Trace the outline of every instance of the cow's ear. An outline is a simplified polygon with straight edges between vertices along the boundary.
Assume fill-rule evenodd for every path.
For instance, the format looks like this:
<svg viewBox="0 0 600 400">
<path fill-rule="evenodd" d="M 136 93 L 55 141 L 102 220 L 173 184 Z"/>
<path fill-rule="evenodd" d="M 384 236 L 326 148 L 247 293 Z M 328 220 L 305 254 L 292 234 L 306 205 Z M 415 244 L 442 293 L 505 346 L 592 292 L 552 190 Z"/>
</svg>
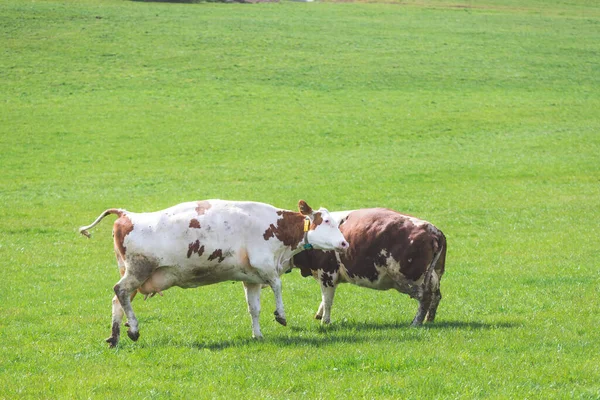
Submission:
<svg viewBox="0 0 600 400">
<path fill-rule="evenodd" d="M 298 203 L 298 206 L 300 213 L 306 216 L 310 216 L 313 214 L 313 210 L 304 200 L 300 200 Z"/>
</svg>

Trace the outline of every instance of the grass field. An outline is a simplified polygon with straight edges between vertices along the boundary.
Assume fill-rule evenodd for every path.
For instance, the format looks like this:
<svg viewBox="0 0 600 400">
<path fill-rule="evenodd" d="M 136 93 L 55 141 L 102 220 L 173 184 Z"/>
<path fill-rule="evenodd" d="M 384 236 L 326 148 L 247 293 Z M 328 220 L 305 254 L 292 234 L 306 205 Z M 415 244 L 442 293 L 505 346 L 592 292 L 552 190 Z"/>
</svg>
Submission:
<svg viewBox="0 0 600 400">
<path fill-rule="evenodd" d="M 378 3 L 189 4 L 117 1 L 3 1 L 0 7 L 0 354 L 0 399 L 151 398 L 427 398 L 600 399 L 600 201 L 600 6 L 596 1 L 486 0 L 389 1 Z M 419 329 L 408 328 L 418 304 L 406 296 L 345 286 L 338 289 L 330 327 L 322 328 L 312 317 L 320 301 L 319 285 L 296 272 L 283 276 L 288 327 L 279 326 L 273 319 L 272 291 L 264 290 L 261 323 L 265 341 L 253 341 L 241 283 L 227 283 L 191 290 L 171 289 L 163 296 L 132 303 L 140 321 L 141 339 L 135 343 L 126 338 L 112 351 L 102 340 L 110 334 L 110 303 L 118 274 L 112 251 L 111 218 L 96 228 L 91 241 L 77 234 L 77 227 L 91 223 L 106 207 L 122 207 L 134 211 L 154 211 L 185 201 L 211 198 L 256 200 L 293 210 L 299 199 L 334 210 L 374 206 L 389 207 L 427 219 L 444 231 L 450 244 L 437 322 Z"/>
</svg>

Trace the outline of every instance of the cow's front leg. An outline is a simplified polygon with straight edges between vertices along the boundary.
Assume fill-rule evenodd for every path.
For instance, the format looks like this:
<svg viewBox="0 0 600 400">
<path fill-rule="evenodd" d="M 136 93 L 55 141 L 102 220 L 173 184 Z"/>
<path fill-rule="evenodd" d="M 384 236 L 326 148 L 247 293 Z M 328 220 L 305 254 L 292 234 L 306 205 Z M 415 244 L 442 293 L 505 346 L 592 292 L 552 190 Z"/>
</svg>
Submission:
<svg viewBox="0 0 600 400">
<path fill-rule="evenodd" d="M 317 277 L 320 284 L 322 296 L 322 300 L 318 310 L 315 316 L 315 319 L 320 319 L 322 324 L 330 324 L 330 316 L 338 278 L 338 272 L 330 272 L 319 270 Z"/>
<path fill-rule="evenodd" d="M 248 304 L 248 311 L 251 317 L 252 323 L 252 327 L 253 337 L 257 339 L 261 339 L 263 338 L 262 334 L 260 330 L 259 318 L 261 305 L 260 304 L 260 300 L 261 284 L 243 282 L 247 304 Z"/>
<path fill-rule="evenodd" d="M 318 310 L 315 315 L 314 318 L 318 320 L 322 320 L 323 315 L 324 305 L 323 301 L 322 300 L 319 306 Z"/>
<path fill-rule="evenodd" d="M 315 317 L 316 318 L 321 320 L 321 324 L 329 324 L 330 320 L 331 310 L 334 298 L 336 287 L 332 286 L 326 285 L 322 283 L 321 285 L 322 299 L 321 305 Z M 321 318 L 316 317 L 321 313 Z"/>
<path fill-rule="evenodd" d="M 287 324 L 284 308 L 282 297 L 282 287 L 281 278 L 277 277 L 270 280 L 269 284 L 273 291 L 275 299 L 276 309 L 274 313 L 276 321 L 285 327 Z"/>
</svg>

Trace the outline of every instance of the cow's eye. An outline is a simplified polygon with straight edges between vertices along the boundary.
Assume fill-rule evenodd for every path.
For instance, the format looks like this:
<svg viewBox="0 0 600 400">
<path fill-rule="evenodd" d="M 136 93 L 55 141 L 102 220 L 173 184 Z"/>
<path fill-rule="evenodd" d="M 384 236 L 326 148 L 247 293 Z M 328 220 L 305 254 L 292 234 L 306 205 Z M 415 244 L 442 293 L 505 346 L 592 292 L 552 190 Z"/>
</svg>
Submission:
<svg viewBox="0 0 600 400">
<path fill-rule="evenodd" d="M 325 219 L 324 222 L 326 224 L 330 224 L 330 220 L 329 219 Z"/>
</svg>

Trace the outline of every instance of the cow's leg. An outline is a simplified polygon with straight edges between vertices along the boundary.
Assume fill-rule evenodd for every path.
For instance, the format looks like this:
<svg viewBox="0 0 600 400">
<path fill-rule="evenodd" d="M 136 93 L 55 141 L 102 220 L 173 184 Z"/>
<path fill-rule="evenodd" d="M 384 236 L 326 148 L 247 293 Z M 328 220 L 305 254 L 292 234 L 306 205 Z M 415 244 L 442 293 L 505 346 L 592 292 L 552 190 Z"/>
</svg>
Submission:
<svg viewBox="0 0 600 400">
<path fill-rule="evenodd" d="M 263 338 L 262 334 L 260 330 L 259 320 L 260 310 L 260 300 L 261 284 L 243 282 L 247 304 L 248 304 L 248 311 L 251 317 L 252 321 L 252 325 L 253 337 L 257 339 L 261 339 Z"/>
<path fill-rule="evenodd" d="M 269 284 L 272 289 L 274 293 L 275 301 L 276 305 L 276 309 L 274 313 L 276 321 L 285 327 L 287 324 L 284 308 L 282 297 L 282 287 L 281 280 L 278 276 L 269 281 Z"/>
<path fill-rule="evenodd" d="M 426 274 L 422 288 L 422 292 L 420 297 L 418 297 L 419 303 L 419 307 L 416 315 L 412 322 L 412 326 L 421 326 L 431 308 L 433 304 L 437 310 L 437 304 L 439 304 L 439 298 L 436 303 L 434 299 L 437 298 L 436 293 L 439 292 L 439 279 L 437 273 L 431 268 Z M 435 316 L 435 310 L 434 312 L 434 318 Z M 441 293 L 440 298 L 441 300 Z"/>
<path fill-rule="evenodd" d="M 426 321 L 430 322 L 434 322 L 439 303 L 442 297 L 440 289 L 440 278 L 437 271 L 433 270 L 431 275 L 430 286 L 432 300 L 431 301 L 426 318 Z"/>
<path fill-rule="evenodd" d="M 115 295 L 112 300 L 112 323 L 111 336 L 106 339 L 106 341 L 110 346 L 111 348 L 115 347 L 118 343 L 120 336 L 120 328 L 124 313 L 120 303 L 117 296 Z"/>
<path fill-rule="evenodd" d="M 429 308 L 428 313 L 426 319 L 427 322 L 434 322 L 438 306 L 442 297 L 440 289 L 438 288 L 436 292 L 433 293 L 431 304 Z"/>
<path fill-rule="evenodd" d="M 109 344 L 111 348 L 116 347 L 119 341 L 120 337 L 120 328 L 122 321 L 124 313 L 120 303 L 116 294 L 112 298 L 112 317 L 111 332 L 111 336 L 104 340 Z M 119 253 L 117 248 L 115 248 L 115 252 L 121 278 L 124 276 L 126 267 L 123 259 Z M 132 295 L 131 300 L 134 299 Z"/>
<path fill-rule="evenodd" d="M 267 284 L 272 288 L 275 298 L 276 306 L 275 315 L 276 321 L 285 326 L 286 320 L 282 297 L 282 287 L 281 280 L 277 272 L 278 269 L 270 258 L 261 253 L 248 253 L 250 265 L 254 267 L 255 277 L 262 282 Z M 262 338 L 259 327 L 258 316 L 260 309 L 260 302 L 259 291 L 255 296 L 253 293 L 252 284 L 244 283 L 246 291 L 246 296 L 253 323 L 253 337 Z M 258 287 L 262 286 L 258 283 Z M 255 313 L 253 309 L 257 310 Z"/>
<path fill-rule="evenodd" d="M 413 320 L 411 324 L 413 326 L 421 326 L 429 310 L 432 300 L 432 294 L 429 289 L 425 289 L 419 301 L 419 305 L 417 313 Z"/>
<path fill-rule="evenodd" d="M 120 336 L 120 328 L 124 314 L 123 309 L 119 301 L 117 296 L 115 295 L 112 300 L 112 321 L 111 336 L 106 339 L 106 342 L 109 343 L 111 348 L 115 347 L 118 344 Z M 134 292 L 130 297 L 130 301 L 132 301 L 138 292 Z M 129 323 L 125 323 L 125 326 L 129 327 Z"/>
<path fill-rule="evenodd" d="M 138 321 L 136 317 L 131 304 L 131 300 L 139 287 L 150 277 L 155 267 L 156 266 L 146 261 L 142 261 L 131 265 L 124 275 L 114 287 L 115 294 L 127 318 L 129 327 L 127 333 L 130 338 L 134 341 L 138 340 L 139 336 Z"/>
<path fill-rule="evenodd" d="M 319 306 L 318 310 L 314 317 L 314 318 L 318 320 L 322 320 L 324 309 L 324 303 L 322 300 Z"/>
<path fill-rule="evenodd" d="M 330 324 L 330 315 L 337 284 L 338 274 L 337 272 L 330 272 L 319 270 L 317 279 L 319 280 L 322 294 L 322 300 L 318 310 L 315 315 L 315 319 L 320 319 L 322 324 Z"/>
<path fill-rule="evenodd" d="M 331 310 L 335 294 L 336 286 L 331 286 L 321 283 L 322 301 L 316 316 L 314 317 L 317 319 L 321 319 L 321 324 L 329 324 L 330 320 Z M 319 318 L 319 313 L 322 312 L 322 313 Z"/>
</svg>

